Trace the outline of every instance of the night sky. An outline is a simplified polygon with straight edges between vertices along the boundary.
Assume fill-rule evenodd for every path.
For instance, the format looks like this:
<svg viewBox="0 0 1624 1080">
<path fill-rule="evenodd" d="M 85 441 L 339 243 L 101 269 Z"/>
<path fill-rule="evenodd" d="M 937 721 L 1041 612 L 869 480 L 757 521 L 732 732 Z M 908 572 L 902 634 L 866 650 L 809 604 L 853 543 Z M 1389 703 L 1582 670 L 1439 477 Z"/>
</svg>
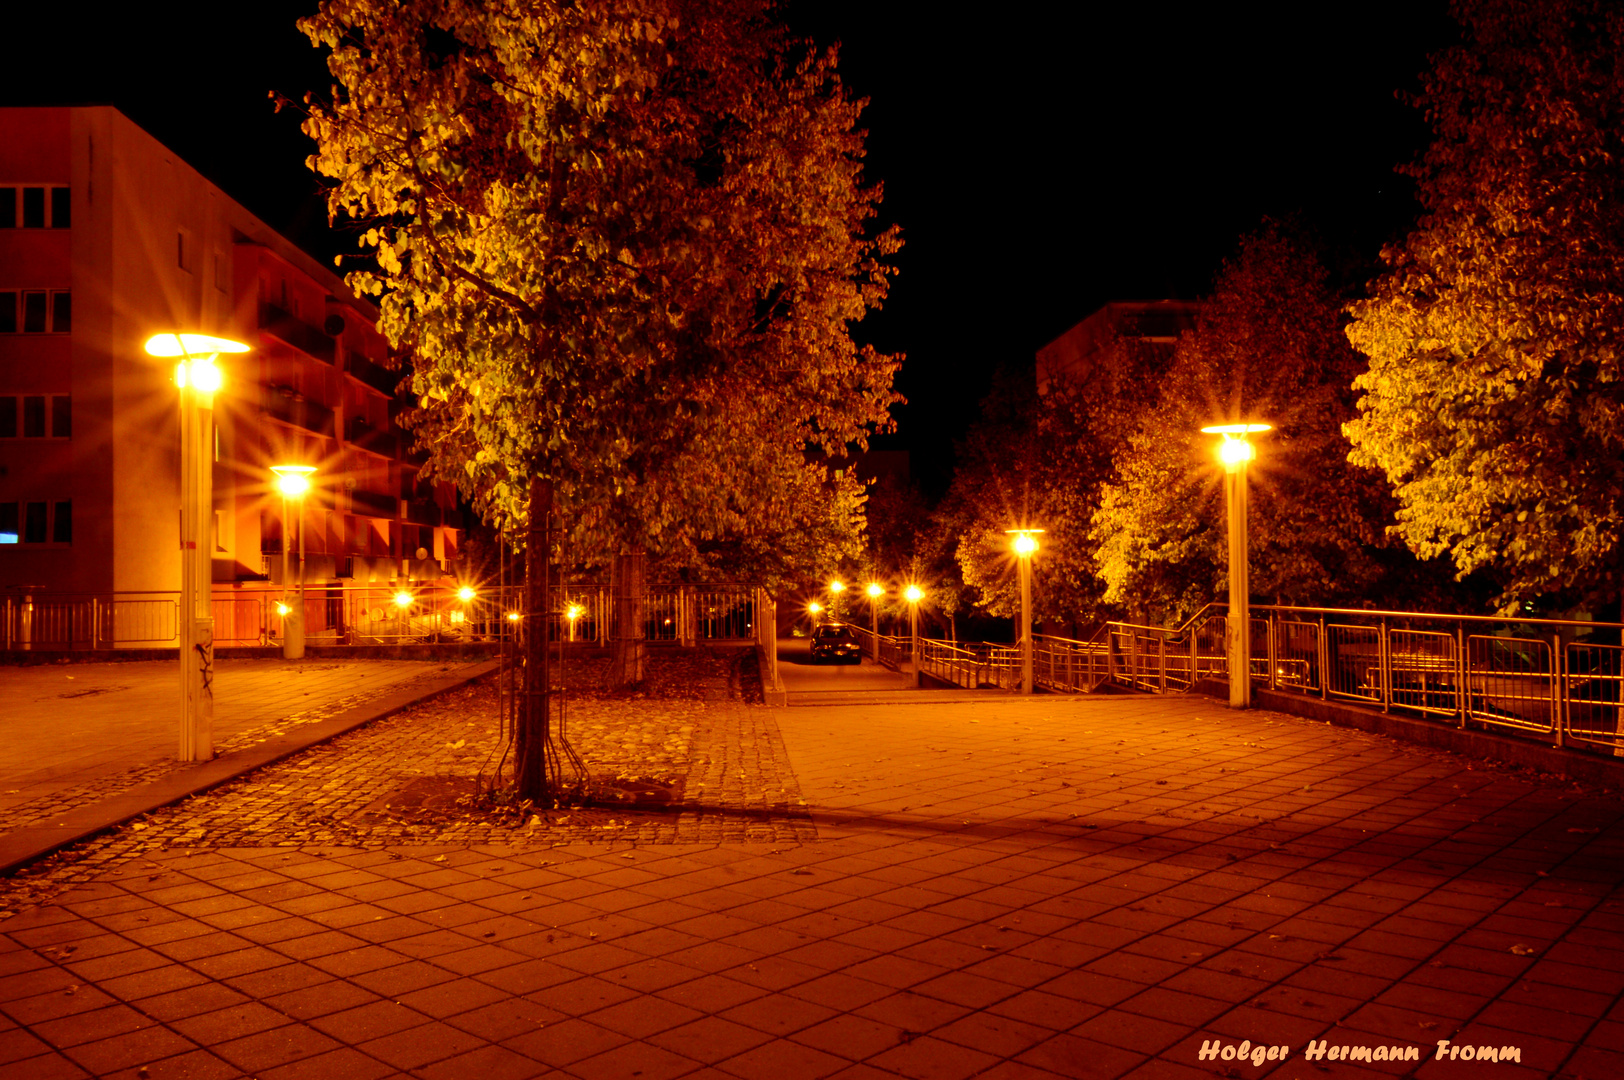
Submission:
<svg viewBox="0 0 1624 1080">
<path fill-rule="evenodd" d="M 822 43 L 843 42 L 842 70 L 856 93 L 869 97 L 870 173 L 886 185 L 885 217 L 902 225 L 906 243 L 890 303 L 858 330 L 862 339 L 909 356 L 898 387 L 910 398 L 885 446 L 913 450 L 915 475 L 934 493 L 950 475 L 952 442 L 972 419 L 995 367 L 1029 365 L 1034 350 L 1108 300 L 1199 296 L 1240 236 L 1267 215 L 1299 215 L 1356 273 L 1414 217 L 1410 184 L 1392 171 L 1424 146 L 1426 130 L 1417 111 L 1394 99 L 1394 90 L 1413 89 L 1429 55 L 1457 33 L 1442 0 L 1321 5 L 1306 22 L 1233 6 L 1201 5 L 1183 13 L 1160 5 L 983 5 L 967 20 L 940 6 L 852 0 L 797 0 L 788 8 L 792 26 Z M 113 103 L 269 223 L 319 255 L 350 247 L 325 229 L 325 209 L 303 159 L 310 149 L 291 114 L 273 115 L 267 90 L 295 97 L 328 84 L 320 56 L 292 26 L 311 4 L 263 0 L 233 10 L 222 4 L 129 5 L 65 27 L 61 8 L 31 3 L 7 14 L 13 48 L 0 72 L 0 105 Z"/>
</svg>

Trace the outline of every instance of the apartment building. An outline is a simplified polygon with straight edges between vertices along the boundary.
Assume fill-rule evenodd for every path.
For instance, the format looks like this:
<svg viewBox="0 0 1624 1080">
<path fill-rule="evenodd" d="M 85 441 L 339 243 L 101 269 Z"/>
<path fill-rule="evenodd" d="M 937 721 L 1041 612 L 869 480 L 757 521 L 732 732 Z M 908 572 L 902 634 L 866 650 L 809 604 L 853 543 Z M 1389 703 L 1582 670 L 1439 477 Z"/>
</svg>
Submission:
<svg viewBox="0 0 1624 1080">
<path fill-rule="evenodd" d="M 431 581 L 455 573 L 460 525 L 453 489 L 418 483 L 419 459 L 396 421 L 402 408 L 373 307 L 349 291 L 337 275 L 286 240 L 112 107 L 0 108 L 0 591 L 37 590 L 78 594 L 135 594 L 179 588 L 179 407 L 172 362 L 147 356 L 142 345 L 154 333 L 190 330 L 250 344 L 250 353 L 219 358 L 225 384 L 215 398 L 213 573 L 216 597 L 279 579 L 283 539 L 290 536 L 269 468 L 277 464 L 308 464 L 318 469 L 304 507 L 306 578 L 316 592 L 351 582 Z"/>
</svg>

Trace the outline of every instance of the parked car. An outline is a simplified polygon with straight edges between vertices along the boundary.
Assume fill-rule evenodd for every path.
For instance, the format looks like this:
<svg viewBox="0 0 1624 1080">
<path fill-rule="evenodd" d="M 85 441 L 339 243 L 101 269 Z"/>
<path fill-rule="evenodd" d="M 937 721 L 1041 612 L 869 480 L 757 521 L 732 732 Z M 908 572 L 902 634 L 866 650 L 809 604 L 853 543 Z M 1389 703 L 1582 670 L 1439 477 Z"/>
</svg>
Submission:
<svg viewBox="0 0 1624 1080">
<path fill-rule="evenodd" d="M 843 623 L 825 623 L 815 630 L 811 645 L 811 654 L 814 662 L 825 660 L 861 662 L 861 644 L 851 626 Z"/>
</svg>

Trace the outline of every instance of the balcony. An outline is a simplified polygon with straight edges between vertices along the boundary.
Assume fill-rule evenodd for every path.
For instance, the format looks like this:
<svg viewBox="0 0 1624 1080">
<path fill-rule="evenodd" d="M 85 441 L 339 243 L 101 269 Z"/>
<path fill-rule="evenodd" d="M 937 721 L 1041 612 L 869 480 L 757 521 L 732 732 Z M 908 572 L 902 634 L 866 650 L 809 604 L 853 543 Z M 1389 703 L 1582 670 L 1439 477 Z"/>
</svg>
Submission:
<svg viewBox="0 0 1624 1080">
<path fill-rule="evenodd" d="M 424 499 L 407 500 L 405 521 L 418 525 L 434 527 L 442 524 L 442 516 L 440 508 L 432 500 Z"/>
<path fill-rule="evenodd" d="M 333 410 L 323 404 L 305 399 L 291 388 L 272 384 L 262 386 L 261 407 L 268 416 L 319 435 L 330 437 L 334 436 L 335 426 Z"/>
<path fill-rule="evenodd" d="M 403 372 L 389 370 L 358 354 L 353 353 L 349 355 L 348 366 L 349 373 L 367 385 L 393 398 L 398 385 L 404 376 Z"/>
<path fill-rule="evenodd" d="M 350 493 L 354 512 L 368 516 L 392 520 L 396 520 L 399 510 L 399 500 L 393 496 L 360 490 Z"/>
<path fill-rule="evenodd" d="M 307 324 L 276 305 L 267 303 L 264 308 L 261 320 L 261 329 L 301 352 L 330 365 L 336 361 L 336 350 L 334 341 L 318 329 Z"/>
<path fill-rule="evenodd" d="M 362 449 L 389 458 L 395 458 L 398 448 L 398 439 L 392 430 L 380 430 L 370 425 L 362 417 L 350 417 L 346 426 L 346 438 L 349 443 Z"/>
</svg>

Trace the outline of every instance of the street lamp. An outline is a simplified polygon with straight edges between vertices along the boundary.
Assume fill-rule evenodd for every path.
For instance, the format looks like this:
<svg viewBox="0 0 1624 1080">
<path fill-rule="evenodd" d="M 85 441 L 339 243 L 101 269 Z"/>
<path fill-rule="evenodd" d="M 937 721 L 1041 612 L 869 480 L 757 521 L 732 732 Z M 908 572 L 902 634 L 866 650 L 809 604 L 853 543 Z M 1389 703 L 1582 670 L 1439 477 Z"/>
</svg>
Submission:
<svg viewBox="0 0 1624 1080">
<path fill-rule="evenodd" d="M 282 516 L 283 528 L 282 559 L 283 607 L 292 609 L 283 615 L 283 653 L 286 660 L 302 659 L 305 649 L 305 555 L 304 498 L 311 489 L 310 477 L 317 469 L 306 465 L 277 465 L 270 470 L 276 475 L 276 486 L 282 497 Z M 289 581 L 289 521 L 288 504 L 290 499 L 297 503 L 299 511 L 297 532 L 299 548 L 297 600 L 288 600 Z"/>
<path fill-rule="evenodd" d="M 1239 423 L 1203 427 L 1201 432 L 1223 436 L 1217 452 L 1226 472 L 1226 501 L 1229 547 L 1229 614 L 1226 630 L 1226 650 L 1228 658 L 1231 708 L 1246 708 L 1251 706 L 1248 548 L 1247 541 L 1247 465 L 1256 456 L 1248 435 L 1270 431 L 1269 424 Z"/>
<path fill-rule="evenodd" d="M 1021 693 L 1028 696 L 1034 692 L 1033 665 L 1033 643 L 1031 625 L 1031 556 L 1039 549 L 1036 535 L 1044 533 L 1044 529 L 1014 529 L 1005 531 L 1015 536 L 1013 547 L 1019 561 L 1021 604 L 1021 619 L 1020 644 L 1022 668 Z"/>
<path fill-rule="evenodd" d="M 401 621 L 401 635 L 403 643 L 409 625 L 407 613 L 415 598 L 412 593 L 406 590 L 401 590 L 393 595 L 393 601 L 399 610 Z"/>
<path fill-rule="evenodd" d="M 573 643 L 575 639 L 577 622 L 585 613 L 585 608 L 577 603 L 570 603 L 566 610 L 566 616 L 568 620 L 569 635 L 568 640 Z"/>
<path fill-rule="evenodd" d="M 909 584 L 903 594 L 910 606 L 910 618 L 911 638 L 910 651 L 914 672 L 914 681 L 916 688 L 921 684 L 918 623 L 918 603 L 923 598 L 924 592 L 913 584 Z"/>
<path fill-rule="evenodd" d="M 883 587 L 877 583 L 871 582 L 866 587 L 865 591 L 870 601 L 871 617 L 871 629 L 873 658 L 877 661 L 879 660 L 879 639 L 877 629 L 877 600 L 884 592 Z"/>
<path fill-rule="evenodd" d="M 213 396 L 224 380 L 215 362 L 221 353 L 246 353 L 250 347 L 235 341 L 206 335 L 170 333 L 151 336 L 143 345 L 148 355 L 177 360 L 174 379 L 180 393 L 181 445 L 181 581 L 178 636 L 182 700 L 179 739 L 179 758 L 184 761 L 205 761 L 214 757 L 212 737 L 213 693 L 212 544 L 206 539 L 205 516 L 212 516 L 213 428 Z"/>
<path fill-rule="evenodd" d="M 846 588 L 845 584 L 840 579 L 833 579 L 828 585 L 828 590 L 831 596 L 830 611 L 835 618 L 839 618 L 840 601 Z"/>
</svg>

